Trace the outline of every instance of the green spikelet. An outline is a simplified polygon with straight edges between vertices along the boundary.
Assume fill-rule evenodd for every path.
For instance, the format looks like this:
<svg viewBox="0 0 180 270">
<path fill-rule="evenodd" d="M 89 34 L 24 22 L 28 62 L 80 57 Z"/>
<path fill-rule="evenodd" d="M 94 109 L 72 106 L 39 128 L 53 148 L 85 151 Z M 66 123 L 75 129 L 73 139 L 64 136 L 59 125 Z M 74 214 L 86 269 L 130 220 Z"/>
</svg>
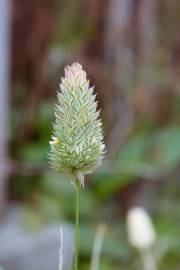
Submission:
<svg viewBox="0 0 180 270">
<path fill-rule="evenodd" d="M 89 86 L 89 82 L 86 78 L 86 72 L 82 70 L 82 66 L 75 62 L 71 67 L 67 66 L 65 69 L 65 77 L 61 79 L 60 90 L 57 95 L 58 99 L 55 109 L 55 122 L 53 126 L 53 134 L 52 139 L 50 142 L 50 150 L 49 157 L 51 166 L 56 170 L 71 176 L 72 182 L 76 179 L 80 180 L 80 185 L 84 186 L 84 175 L 93 172 L 101 163 L 104 153 L 105 146 L 103 142 L 102 122 L 99 117 L 99 111 L 97 111 L 97 106 L 96 95 L 93 94 L 94 88 Z"/>
</svg>

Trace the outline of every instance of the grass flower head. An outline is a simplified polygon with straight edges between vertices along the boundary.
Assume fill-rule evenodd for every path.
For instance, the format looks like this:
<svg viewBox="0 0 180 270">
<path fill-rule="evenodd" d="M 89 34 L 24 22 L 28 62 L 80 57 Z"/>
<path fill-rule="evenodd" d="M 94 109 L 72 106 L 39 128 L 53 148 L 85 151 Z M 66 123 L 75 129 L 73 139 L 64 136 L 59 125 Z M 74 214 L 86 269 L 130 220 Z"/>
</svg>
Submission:
<svg viewBox="0 0 180 270">
<path fill-rule="evenodd" d="M 82 67 L 79 63 L 75 63 L 71 66 L 65 67 L 65 76 L 61 79 L 60 88 L 57 95 L 58 101 L 55 107 L 55 122 L 53 126 L 53 131 L 52 138 L 50 142 L 50 149 L 49 158 L 51 166 L 57 171 L 70 175 L 73 183 L 77 178 L 81 185 L 84 186 L 84 175 L 92 172 L 101 164 L 105 151 L 105 146 L 103 140 L 102 122 L 99 116 L 100 112 L 97 109 L 96 95 L 94 93 L 94 88 L 89 86 L 89 80 L 87 80 L 86 73 L 82 68 Z"/>
</svg>

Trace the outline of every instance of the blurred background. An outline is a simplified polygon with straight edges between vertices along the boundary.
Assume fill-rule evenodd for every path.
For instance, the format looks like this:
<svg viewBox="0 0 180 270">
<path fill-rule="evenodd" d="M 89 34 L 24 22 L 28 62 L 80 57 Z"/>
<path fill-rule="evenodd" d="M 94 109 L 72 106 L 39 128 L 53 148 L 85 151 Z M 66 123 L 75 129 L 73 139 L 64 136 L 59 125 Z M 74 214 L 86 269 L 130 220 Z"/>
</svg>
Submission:
<svg viewBox="0 0 180 270">
<path fill-rule="evenodd" d="M 74 214 L 74 193 L 68 177 L 54 173 L 48 166 L 47 155 L 54 116 L 54 104 L 64 66 L 77 61 L 82 64 L 98 94 L 98 100 L 104 125 L 107 153 L 103 166 L 92 175 L 86 177 L 85 189 L 81 191 L 80 206 L 80 269 L 88 270 L 96 230 L 99 224 L 106 224 L 100 266 L 100 270 L 113 269 L 135 270 L 142 268 L 137 251 L 128 245 L 125 222 L 127 212 L 133 205 L 145 207 L 152 217 L 157 235 L 157 239 L 154 249 L 159 269 L 168 270 L 177 270 L 180 266 L 180 203 L 179 199 L 180 191 L 180 33 L 180 2 L 176 0 L 50 0 L 0 0 L 0 224 L 0 265 L 9 270 L 47 269 L 42 263 L 45 258 L 49 269 L 58 269 L 58 234 L 55 228 L 61 223 L 67 231 L 67 248 L 72 249 Z M 70 260 L 70 250 L 66 257 Z"/>
</svg>

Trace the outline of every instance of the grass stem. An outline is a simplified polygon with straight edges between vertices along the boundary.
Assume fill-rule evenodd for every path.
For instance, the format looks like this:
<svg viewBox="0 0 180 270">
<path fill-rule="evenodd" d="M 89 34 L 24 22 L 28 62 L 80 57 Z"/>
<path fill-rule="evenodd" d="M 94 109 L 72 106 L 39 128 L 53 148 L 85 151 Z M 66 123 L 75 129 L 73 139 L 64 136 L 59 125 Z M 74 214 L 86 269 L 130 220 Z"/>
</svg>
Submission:
<svg viewBox="0 0 180 270">
<path fill-rule="evenodd" d="M 75 184 L 76 200 L 76 212 L 75 216 L 76 214 L 75 220 L 76 218 L 75 231 L 75 251 L 74 266 L 74 270 L 78 270 L 78 265 L 79 249 L 79 185 L 78 180 L 76 186 Z"/>
</svg>

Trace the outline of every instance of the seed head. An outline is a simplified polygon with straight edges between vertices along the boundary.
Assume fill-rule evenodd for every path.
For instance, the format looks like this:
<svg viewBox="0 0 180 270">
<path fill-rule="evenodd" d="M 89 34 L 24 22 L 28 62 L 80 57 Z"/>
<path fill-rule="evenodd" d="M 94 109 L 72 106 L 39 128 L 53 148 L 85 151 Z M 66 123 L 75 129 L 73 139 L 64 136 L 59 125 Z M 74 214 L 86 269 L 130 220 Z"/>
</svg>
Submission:
<svg viewBox="0 0 180 270">
<path fill-rule="evenodd" d="M 73 183 L 77 179 L 79 180 L 81 185 L 84 185 L 84 175 L 92 172 L 101 164 L 105 151 L 105 146 L 103 142 L 103 138 L 102 123 L 99 117 L 100 112 L 97 109 L 96 95 L 94 93 L 94 88 L 89 86 L 89 82 L 86 77 L 86 72 L 84 71 L 79 63 L 75 63 L 71 66 L 65 67 L 65 77 L 61 78 L 60 89 L 57 95 L 58 101 L 55 107 L 55 122 L 53 125 L 53 131 L 52 138 L 50 142 L 50 149 L 49 158 L 51 166 L 57 171 L 70 175 Z"/>
</svg>

